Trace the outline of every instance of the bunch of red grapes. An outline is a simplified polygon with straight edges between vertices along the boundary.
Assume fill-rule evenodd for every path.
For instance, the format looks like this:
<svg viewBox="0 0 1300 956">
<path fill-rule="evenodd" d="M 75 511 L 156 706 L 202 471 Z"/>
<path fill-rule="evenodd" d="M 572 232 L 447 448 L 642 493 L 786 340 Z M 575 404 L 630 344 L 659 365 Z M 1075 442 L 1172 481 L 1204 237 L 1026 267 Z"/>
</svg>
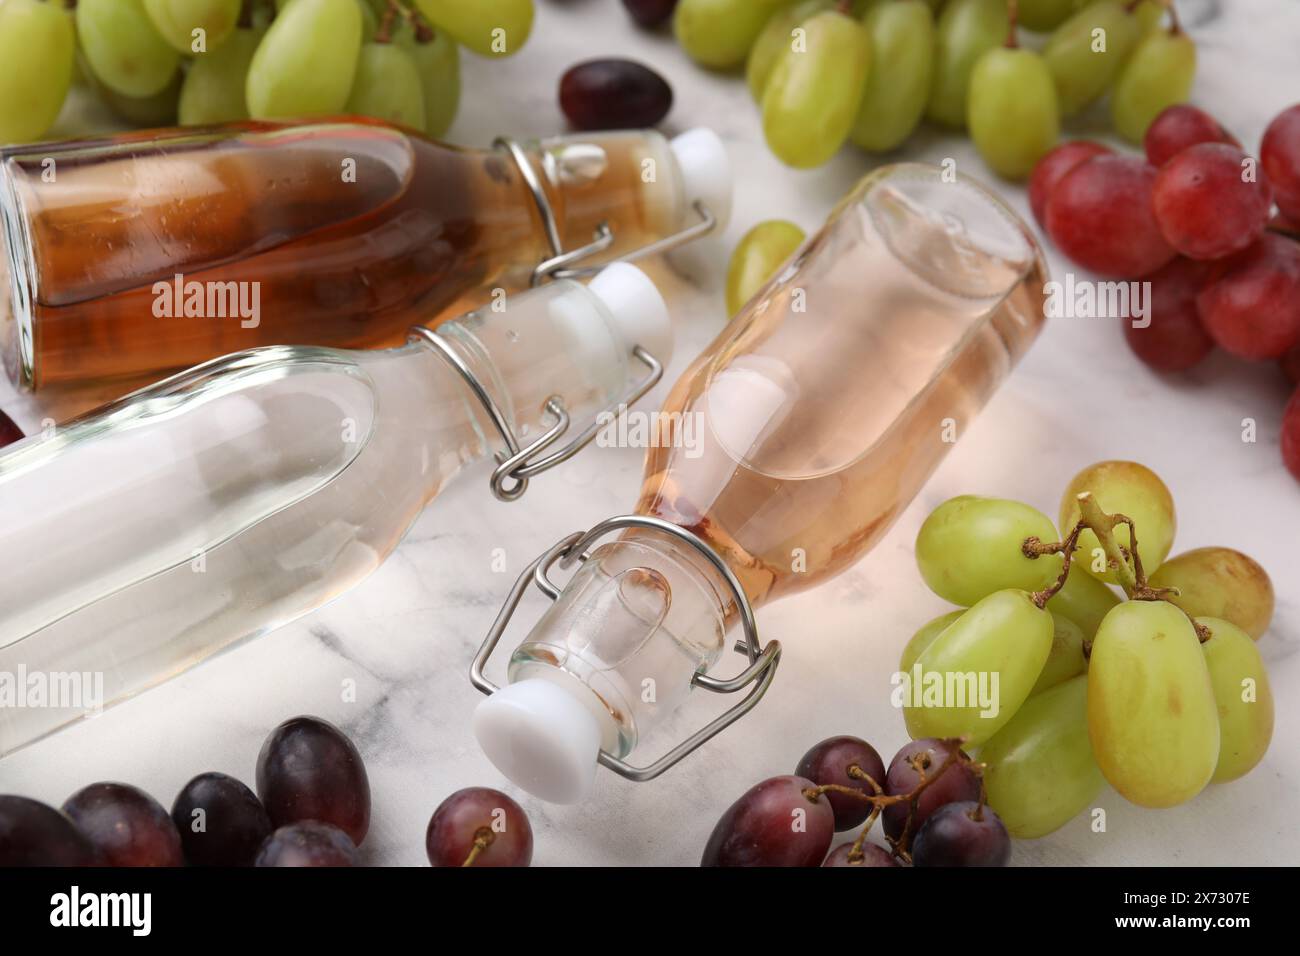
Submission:
<svg viewBox="0 0 1300 956">
<path fill-rule="evenodd" d="M 0 866 L 103 866 L 122 867 L 183 866 L 329 867 L 358 865 L 359 847 L 369 828 L 371 799 L 367 774 L 358 750 L 338 728 L 315 717 L 296 717 L 273 729 L 259 752 L 256 770 L 257 794 L 235 778 L 219 772 L 202 773 L 188 782 L 176 797 L 170 813 L 153 797 L 128 783 L 96 782 L 73 793 L 59 810 L 33 799 L 0 794 Z"/>
<path fill-rule="evenodd" d="M 1039 162 L 1030 181 L 1029 196 L 1035 217 L 1058 248 L 1078 264 L 1105 277 L 1150 281 L 1149 326 L 1124 318 L 1125 336 L 1134 353 L 1149 366 L 1163 372 L 1185 371 L 1203 360 L 1216 346 L 1242 359 L 1277 362 L 1292 383 L 1300 386 L 1300 107 L 1297 103 L 1274 118 L 1263 135 L 1258 160 L 1244 153 L 1238 140 L 1211 116 L 1189 104 L 1169 107 L 1151 123 L 1144 140 L 1145 158 L 1119 155 L 1100 143 L 1076 140 L 1057 147 Z M 1286 467 L 1300 480 L 1300 390 L 1298 386 L 1284 411 L 1281 446 Z"/>
<path fill-rule="evenodd" d="M 1010 837 L 1000 818 L 985 804 L 980 767 L 960 749 L 960 740 L 921 739 L 910 742 L 895 755 L 887 770 L 878 752 L 868 742 L 853 736 L 834 736 L 817 744 L 799 761 L 794 774 L 769 778 L 751 788 L 723 814 L 710 836 L 701 861 L 701 866 L 861 867 L 896 867 L 909 862 L 917 866 L 1005 866 L 1011 855 Z M 875 819 L 880 819 L 888 847 L 866 841 Z M 861 827 L 858 837 L 831 849 L 836 833 Z"/>
</svg>

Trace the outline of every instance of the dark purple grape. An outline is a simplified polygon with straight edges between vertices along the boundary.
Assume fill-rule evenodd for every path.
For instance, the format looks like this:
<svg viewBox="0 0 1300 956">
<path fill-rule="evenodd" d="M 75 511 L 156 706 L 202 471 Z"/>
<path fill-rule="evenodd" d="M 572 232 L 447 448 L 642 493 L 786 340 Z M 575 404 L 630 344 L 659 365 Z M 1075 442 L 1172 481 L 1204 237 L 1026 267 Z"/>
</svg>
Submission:
<svg viewBox="0 0 1300 956">
<path fill-rule="evenodd" d="M 344 831 L 332 825 L 315 821 L 302 821 L 279 828 L 270 835 L 261 846 L 254 860 L 255 867 L 351 867 L 360 865 L 360 854 L 352 840 Z"/>
<path fill-rule="evenodd" d="M 969 867 L 997 867 L 1006 865 L 1011 855 L 1011 843 L 1007 830 L 995 812 L 974 800 L 946 804 L 935 811 L 917 833 L 911 852 L 914 865 L 922 867 L 948 866 Z"/>
<path fill-rule="evenodd" d="M 0 447 L 16 442 L 25 437 L 23 433 L 13 421 L 2 411 L 0 411 Z"/>
<path fill-rule="evenodd" d="M 184 786 L 174 802 L 171 813 L 172 819 L 179 832 L 186 861 L 195 866 L 251 866 L 259 848 L 272 831 L 270 818 L 256 795 L 239 780 L 221 773 L 209 772 L 195 777 Z"/>
<path fill-rule="evenodd" d="M 677 0 L 623 0 L 623 4 L 634 20 L 643 27 L 653 27 L 668 20 L 672 15 L 677 4 Z"/>
<path fill-rule="evenodd" d="M 11 795 L 0 795 L 0 867 L 61 866 L 79 867 L 97 865 L 101 860 L 95 847 L 67 816 L 50 806 L 29 798 Z"/>
<path fill-rule="evenodd" d="M 123 783 L 104 782 L 88 785 L 70 796 L 62 809 L 97 849 L 105 865 L 120 867 L 180 866 L 184 864 L 180 836 L 167 811 L 152 797 L 138 788 Z"/>
<path fill-rule="evenodd" d="M 603 130 L 653 127 L 665 117 L 672 106 L 673 98 L 671 87 L 658 73 L 643 65 L 627 59 L 608 58 L 585 61 L 570 68 L 561 79 L 559 94 L 561 108 L 574 128 L 580 130 Z"/>
<path fill-rule="evenodd" d="M 939 780 L 927 787 L 918 800 L 909 836 L 914 837 L 920 827 L 940 806 L 957 801 L 979 799 L 980 783 L 974 772 L 966 764 L 957 764 L 950 767 Z M 893 758 L 886 773 L 885 792 L 890 795 L 908 794 L 914 790 L 920 777 L 910 763 L 911 756 L 921 753 L 928 754 L 927 776 L 933 776 L 943 764 L 950 751 L 949 745 L 938 739 L 926 738 L 906 744 Z M 887 835 L 896 840 L 902 836 L 908 814 L 908 802 L 902 802 L 886 807 L 882 813 L 882 825 Z"/>
<path fill-rule="evenodd" d="M 825 858 L 834 834 L 834 814 L 824 794 L 811 799 L 803 792 L 815 786 L 810 780 L 797 776 L 787 775 L 767 779 L 754 786 L 727 809 L 714 828 L 702 856 L 701 866 L 746 867 L 755 866 L 818 867 Z"/>
<path fill-rule="evenodd" d="M 859 738 L 845 735 L 829 738 L 817 744 L 804 755 L 795 769 L 796 775 L 804 777 L 819 785 L 839 785 L 855 788 L 871 796 L 876 792 L 867 782 L 847 774 L 850 766 L 856 766 L 869 775 L 883 791 L 885 770 L 882 759 L 872 746 Z M 833 811 L 836 831 L 843 831 L 861 824 L 872 810 L 869 802 L 845 794 L 827 793 Z"/>
<path fill-rule="evenodd" d="M 488 788 L 474 787 L 455 792 L 440 804 L 431 817 L 426 832 L 426 851 L 431 864 L 436 867 L 459 867 L 468 864 L 480 867 L 526 867 L 530 865 L 533 849 L 533 833 L 526 814 L 516 801 L 500 791 Z M 480 839 L 484 845 L 476 851 L 476 843 Z"/>
<path fill-rule="evenodd" d="M 273 730 L 259 753 L 256 772 L 257 793 L 275 827 L 306 820 L 313 820 L 338 826 L 359 846 L 368 831 L 371 801 L 369 784 L 363 761 L 355 746 L 338 728 L 320 718 L 301 716 L 286 721 Z"/>
<path fill-rule="evenodd" d="M 861 867 L 865 868 L 882 867 L 896 867 L 900 864 L 888 851 L 877 845 L 868 843 L 863 846 L 861 859 L 855 860 L 849 860 L 853 845 L 851 841 L 838 847 L 823 862 L 822 867 Z"/>
</svg>

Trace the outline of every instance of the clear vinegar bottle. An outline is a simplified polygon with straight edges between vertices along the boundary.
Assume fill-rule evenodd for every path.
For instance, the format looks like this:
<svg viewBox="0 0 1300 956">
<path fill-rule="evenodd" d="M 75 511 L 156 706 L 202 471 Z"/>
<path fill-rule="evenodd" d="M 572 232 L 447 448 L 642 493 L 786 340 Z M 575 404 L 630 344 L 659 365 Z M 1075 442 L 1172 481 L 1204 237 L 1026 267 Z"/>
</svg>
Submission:
<svg viewBox="0 0 1300 956">
<path fill-rule="evenodd" d="M 906 163 L 875 170 L 842 200 L 823 227 L 748 304 L 677 382 L 666 401 L 634 517 L 605 523 L 620 536 L 595 548 L 509 660 L 509 685 L 479 704 L 474 729 L 488 756 L 517 784 L 558 803 L 579 800 L 589 786 L 597 760 L 636 780 L 652 778 L 739 714 L 713 726 L 646 769 L 622 761 L 702 680 L 721 655 L 734 624 L 743 623 L 753 681 L 769 681 L 754 648 L 751 607 L 820 583 L 849 567 L 879 541 L 1037 335 L 1042 325 L 1046 278 L 1043 256 L 1028 227 L 996 197 L 968 179 L 950 180 L 936 167 Z M 474 667 L 479 689 L 492 691 L 480 668 L 500 632 L 495 629 Z M 596 538 L 594 530 L 558 553 L 569 563 Z M 684 439 L 686 427 L 703 440 L 694 447 Z"/>
<path fill-rule="evenodd" d="M 616 262 L 585 285 L 563 279 L 508 299 L 505 310 L 480 309 L 396 349 L 355 351 L 284 345 L 238 353 L 185 372 L 45 435 L 34 435 L 0 452 L 0 675 L 52 684 L 62 678 L 98 688 L 98 700 L 42 701 L 39 707 L 0 699 L 0 755 L 177 674 L 237 641 L 265 633 L 329 602 L 369 574 L 392 552 L 426 504 L 466 466 L 495 455 L 515 457 L 500 435 L 530 436 L 529 448 L 559 454 L 544 438 L 560 439 L 564 421 L 584 421 L 648 388 L 672 349 L 667 309 L 652 281 L 631 265 Z M 514 498 L 541 464 L 510 474 L 499 497 Z"/>
</svg>

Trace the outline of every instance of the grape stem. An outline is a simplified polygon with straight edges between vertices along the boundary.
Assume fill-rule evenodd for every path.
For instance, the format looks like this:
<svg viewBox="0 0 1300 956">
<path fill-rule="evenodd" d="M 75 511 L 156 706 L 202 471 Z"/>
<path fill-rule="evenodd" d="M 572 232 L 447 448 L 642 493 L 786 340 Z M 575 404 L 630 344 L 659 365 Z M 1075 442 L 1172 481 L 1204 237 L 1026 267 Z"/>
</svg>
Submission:
<svg viewBox="0 0 1300 956">
<path fill-rule="evenodd" d="M 460 866 L 464 867 L 470 867 L 495 839 L 495 833 L 488 827 L 484 826 L 475 831 L 473 844 L 465 860 Z"/>
<path fill-rule="evenodd" d="M 1085 528 L 1094 532 L 1107 557 L 1107 566 L 1115 571 L 1118 582 L 1130 600 L 1157 601 L 1180 595 L 1177 588 L 1154 588 L 1149 585 L 1141 560 L 1135 523 L 1126 514 L 1106 514 L 1090 492 L 1082 492 L 1076 498 L 1080 511 L 1080 519 L 1067 538 L 1062 542 L 1044 543 L 1034 535 L 1022 543 L 1022 553 L 1032 560 L 1046 554 L 1064 554 L 1064 560 L 1061 574 L 1053 585 L 1032 595 L 1035 604 L 1041 609 L 1064 586 L 1068 578 L 1079 535 Z M 1208 641 L 1212 635 L 1211 630 L 1187 614 L 1201 643 Z M 1120 524 L 1129 528 L 1130 547 L 1126 550 L 1116 539 L 1113 532 Z M 1087 657 L 1091 642 L 1086 642 L 1084 650 Z"/>
<path fill-rule="evenodd" d="M 1007 8 L 1009 28 L 1007 37 L 1004 44 L 1006 48 L 1013 49 L 1017 49 L 1019 45 L 1017 28 L 1019 12 L 1018 7 L 1018 0 L 1007 0 Z"/>
<path fill-rule="evenodd" d="M 383 11 L 379 25 L 373 37 L 373 42 L 380 44 L 387 44 L 392 42 L 392 29 L 399 18 L 405 19 L 407 15 L 407 9 L 396 0 L 386 0 L 385 7 Z"/>
<path fill-rule="evenodd" d="M 826 793 L 843 794 L 871 803 L 871 810 L 847 857 L 850 863 L 859 863 L 864 858 L 863 847 L 872 827 L 884 808 L 905 802 L 909 804 L 907 819 L 903 831 L 897 839 L 886 837 L 894 855 L 907 862 L 911 862 L 908 846 L 920 796 L 951 767 L 960 764 L 968 765 L 981 778 L 981 795 L 983 791 L 982 773 L 983 765 L 975 762 L 960 749 L 965 738 L 951 738 L 943 741 L 949 751 L 944 761 L 932 776 L 926 773 L 930 757 L 928 751 L 912 755 L 909 762 L 919 778 L 915 787 L 907 794 L 886 795 L 877 781 L 855 764 L 847 767 L 847 776 L 866 782 L 874 792 L 869 794 L 858 788 L 837 784 L 828 784 L 807 788 L 803 792 L 808 799 L 814 800 Z"/>
<path fill-rule="evenodd" d="M 1176 36 L 1184 32 L 1181 25 L 1173 0 L 1162 0 L 1162 4 L 1168 12 L 1170 19 L 1169 31 L 1170 35 Z"/>
</svg>

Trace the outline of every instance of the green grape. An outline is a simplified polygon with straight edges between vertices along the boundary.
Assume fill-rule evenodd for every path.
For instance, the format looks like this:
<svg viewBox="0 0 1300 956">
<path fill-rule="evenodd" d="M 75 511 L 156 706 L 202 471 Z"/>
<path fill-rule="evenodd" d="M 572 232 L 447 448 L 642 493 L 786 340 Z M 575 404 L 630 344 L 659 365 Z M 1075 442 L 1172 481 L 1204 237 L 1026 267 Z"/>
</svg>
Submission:
<svg viewBox="0 0 1300 956">
<path fill-rule="evenodd" d="M 1145 36 L 1154 32 L 1160 28 L 1165 18 L 1166 8 L 1162 0 L 1140 0 L 1133 12 L 1138 22 L 1141 35 Z"/>
<path fill-rule="evenodd" d="M 1033 559 L 1024 556 L 1021 546 L 1028 537 L 1037 537 L 1046 544 L 1056 540 L 1056 530 L 1049 518 L 1030 506 L 1011 500 L 965 495 L 945 501 L 928 516 L 918 532 L 914 551 L 923 580 L 937 595 L 957 605 L 970 606 L 996 591 L 1011 588 L 1029 591 L 1043 590 L 1059 576 L 1062 562 L 1059 556 L 1048 555 Z"/>
<path fill-rule="evenodd" d="M 919 657 L 947 627 L 966 613 L 966 609 L 959 608 L 937 617 L 923 625 L 913 636 L 905 647 L 900 658 L 899 672 L 909 672 Z"/>
<path fill-rule="evenodd" d="M 816 13 L 831 9 L 834 0 L 804 0 L 791 6 L 779 9 L 769 18 L 751 47 L 746 62 L 746 78 L 751 94 L 757 103 L 761 103 L 767 80 L 783 52 L 795 42 L 794 30 Z"/>
<path fill-rule="evenodd" d="M 1255 561 L 1241 552 L 1222 547 L 1205 547 L 1186 552 L 1168 560 L 1148 579 L 1151 586 L 1161 588 L 1177 587 L 1182 594 L 1167 599 L 1195 617 L 1206 616 L 1227 620 L 1257 640 L 1264 634 L 1272 619 L 1275 600 L 1273 585 L 1266 571 Z"/>
<path fill-rule="evenodd" d="M 178 109 L 179 122 L 183 125 L 201 125 L 244 120 L 249 117 L 245 96 L 246 75 L 264 31 L 241 28 L 231 35 L 221 47 L 198 59 L 190 66 L 181 88 Z"/>
<path fill-rule="evenodd" d="M 1202 645 L 1218 711 L 1220 734 L 1220 747 L 1213 780 L 1220 783 L 1239 778 L 1255 767 L 1267 751 L 1274 728 L 1274 704 L 1266 669 L 1251 635 L 1227 621 L 1210 617 L 1197 617 L 1198 622 L 1211 629 L 1212 637 Z"/>
<path fill-rule="evenodd" d="M 782 220 L 771 220 L 757 224 L 744 235 L 733 252 L 729 263 L 726 284 L 726 305 L 729 315 L 735 315 L 768 281 L 806 238 L 804 231 L 795 224 Z"/>
<path fill-rule="evenodd" d="M 1092 646 L 1088 676 L 1088 724 L 1093 753 L 1106 779 L 1123 797 L 1143 807 L 1170 807 L 1187 801 L 1201 791 L 1215 772 L 1220 750 L 1219 716 L 1205 657 L 1192 624 L 1183 611 L 1165 601 L 1128 601 L 1117 606 L 1103 621 Z"/>
<path fill-rule="evenodd" d="M 432 42 L 415 44 L 410 51 L 415 60 L 421 79 L 425 112 L 424 130 L 430 136 L 436 138 L 443 136 L 451 126 L 457 114 L 461 92 L 460 78 L 459 47 L 446 33 L 438 32 Z"/>
<path fill-rule="evenodd" d="M 1117 77 L 1110 101 L 1112 122 L 1117 132 L 1134 144 L 1141 144 L 1147 128 L 1153 119 L 1169 106 L 1185 102 L 1189 96 L 1196 70 L 1196 50 L 1194 42 L 1184 32 L 1172 33 L 1163 30 L 1145 36 L 1138 44 Z"/>
<path fill-rule="evenodd" d="M 811 168 L 827 162 L 844 143 L 856 117 L 870 67 L 871 42 L 860 22 L 835 11 L 825 11 L 805 21 L 806 46 L 784 50 L 768 81 L 762 101 L 763 127 L 768 146 L 781 161 L 795 168 Z"/>
<path fill-rule="evenodd" d="M 1089 807 L 1106 783 L 1093 757 L 1088 731 L 1088 677 L 1078 675 L 1026 701 L 1013 718 L 980 749 L 979 760 L 985 764 L 984 779 L 988 801 L 1013 837 L 1023 839 L 1039 838 L 1055 831 Z"/>
<path fill-rule="evenodd" d="M 964 128 L 967 116 L 967 100 L 970 76 L 975 63 L 984 53 L 1002 45 L 1008 36 L 1009 24 L 1005 0 L 952 0 L 944 9 L 937 22 L 933 78 L 925 116 L 932 120 L 953 128 Z"/>
<path fill-rule="evenodd" d="M 1071 571 L 1064 586 L 1050 600 L 1048 605 L 1055 618 L 1067 618 L 1078 626 L 1087 640 L 1092 640 L 1101 622 L 1109 611 L 1121 601 L 1113 589 L 1072 562 Z"/>
<path fill-rule="evenodd" d="M 727 70 L 742 66 L 773 13 L 790 0 L 680 0 L 673 15 L 673 31 L 679 45 L 696 63 L 709 68 Z"/>
<path fill-rule="evenodd" d="M 241 10 L 241 0 L 144 0 L 144 7 L 159 35 L 176 50 L 185 54 L 213 53 L 233 32 L 238 22 Z M 202 30 L 202 49 L 195 48 L 199 41 L 195 36 L 195 30 Z"/>
<path fill-rule="evenodd" d="M 145 98 L 163 91 L 172 80 L 179 66 L 180 56 L 157 32 L 145 11 L 141 0 L 80 0 L 76 8 L 76 27 L 81 49 L 91 70 L 105 86 L 128 97 Z"/>
<path fill-rule="evenodd" d="M 1077 6 L 1076 0 L 1018 0 L 1018 23 L 1029 30 L 1044 32 L 1053 30 L 1068 19 Z"/>
<path fill-rule="evenodd" d="M 1121 0 L 1104 0 L 1085 8 L 1071 18 L 1052 34 L 1043 50 L 1043 57 L 1054 81 L 1062 115 L 1072 116 L 1097 99 L 1110 87 L 1140 38 L 1140 25 Z"/>
<path fill-rule="evenodd" d="M 1052 615 L 1036 606 L 1026 591 L 1008 589 L 995 592 L 977 603 L 941 632 L 920 655 L 913 666 L 921 668 L 922 681 L 904 701 L 904 717 L 909 734 L 915 739 L 926 737 L 965 737 L 972 746 L 981 744 L 1007 723 L 1027 698 L 1050 653 L 1053 639 Z M 942 676 L 944 686 L 938 693 L 931 687 L 931 675 Z"/>
<path fill-rule="evenodd" d="M 1089 492 L 1107 514 L 1122 514 L 1133 520 L 1137 529 L 1139 555 L 1148 576 L 1158 568 L 1170 551 L 1176 530 L 1176 515 L 1172 497 L 1167 487 L 1153 471 L 1138 463 L 1126 461 L 1106 461 L 1089 466 L 1076 475 L 1063 494 L 1060 506 L 1060 526 L 1062 535 L 1067 535 L 1079 521 L 1078 493 Z M 1092 530 L 1084 530 L 1078 538 L 1078 547 L 1072 561 L 1072 569 L 1086 570 L 1102 580 L 1115 584 L 1115 571 L 1100 569 L 1104 559 L 1100 544 Z M 1118 526 L 1113 533 L 1115 540 L 1126 549 L 1130 544 L 1130 532 L 1128 526 Z"/>
<path fill-rule="evenodd" d="M 998 174 L 1009 179 L 1026 179 L 1041 158 L 1058 143 L 1060 132 L 1060 116 L 1052 77 L 1040 55 L 1024 49 L 1000 47 L 986 52 L 976 63 L 971 75 L 968 93 L 967 124 L 973 141 L 985 162 Z"/>
<path fill-rule="evenodd" d="M 184 79 L 183 71 L 178 70 L 164 89 L 148 97 L 127 97 L 105 86 L 91 76 L 91 87 L 116 117 L 138 127 L 158 127 L 174 125 L 177 121 L 179 101 Z"/>
<path fill-rule="evenodd" d="M 872 66 L 862 101 L 850 137 L 857 146 L 872 152 L 886 152 L 902 144 L 919 123 L 929 97 L 933 67 L 935 36 L 933 13 L 925 0 L 897 0 L 870 9 L 863 23 L 872 41 Z"/>
<path fill-rule="evenodd" d="M 10 0 L 0 5 L 0 80 L 0 145 L 32 141 L 42 136 L 57 119 L 72 81 L 75 56 L 75 33 L 71 19 L 58 8 L 29 0 Z"/>
<path fill-rule="evenodd" d="M 1030 692 L 1031 697 L 1045 691 L 1086 672 L 1088 664 L 1083 652 L 1084 635 L 1080 627 L 1065 617 L 1053 614 L 1053 639 L 1048 658 Z"/>
<path fill-rule="evenodd" d="M 413 58 L 403 47 L 390 43 L 370 43 L 362 47 L 351 92 L 345 108 L 346 112 L 385 120 L 424 131 L 426 121 L 421 74 Z"/>
<path fill-rule="evenodd" d="M 356 0 L 362 16 L 362 37 L 363 45 L 372 42 L 379 26 L 380 20 L 375 6 L 368 0 Z M 394 23 L 395 30 L 405 26 L 409 29 L 408 21 L 403 19 Z"/>
<path fill-rule="evenodd" d="M 502 57 L 514 54 L 523 47 L 530 33 L 534 16 L 534 0 L 416 0 L 417 7 L 436 26 L 450 34 L 458 43 L 483 56 Z"/>
<path fill-rule="evenodd" d="M 303 116 L 341 111 L 347 102 L 355 73 L 361 45 L 361 15 L 354 0 L 292 0 L 270 26 L 252 58 L 246 81 L 246 100 L 250 116 L 256 119 Z"/>
</svg>

